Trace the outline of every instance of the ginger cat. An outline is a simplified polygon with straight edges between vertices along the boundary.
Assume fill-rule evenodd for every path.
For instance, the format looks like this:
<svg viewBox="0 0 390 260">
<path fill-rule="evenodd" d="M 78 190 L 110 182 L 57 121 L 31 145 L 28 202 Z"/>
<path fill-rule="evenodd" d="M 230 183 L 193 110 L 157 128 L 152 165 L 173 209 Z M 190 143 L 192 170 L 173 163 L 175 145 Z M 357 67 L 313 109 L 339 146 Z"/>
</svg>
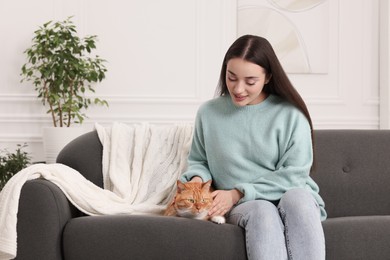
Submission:
<svg viewBox="0 0 390 260">
<path fill-rule="evenodd" d="M 202 183 L 198 182 L 191 182 L 183 183 L 178 180 L 177 183 L 177 192 L 171 203 L 168 206 L 164 214 L 166 216 L 178 216 L 188 218 L 206 220 L 210 220 L 215 223 L 220 224 L 225 223 L 225 218 L 222 216 L 214 216 L 212 217 L 208 216 L 208 212 L 212 205 L 213 201 L 211 194 L 212 190 L 211 185 L 211 179 L 207 182 Z"/>
</svg>

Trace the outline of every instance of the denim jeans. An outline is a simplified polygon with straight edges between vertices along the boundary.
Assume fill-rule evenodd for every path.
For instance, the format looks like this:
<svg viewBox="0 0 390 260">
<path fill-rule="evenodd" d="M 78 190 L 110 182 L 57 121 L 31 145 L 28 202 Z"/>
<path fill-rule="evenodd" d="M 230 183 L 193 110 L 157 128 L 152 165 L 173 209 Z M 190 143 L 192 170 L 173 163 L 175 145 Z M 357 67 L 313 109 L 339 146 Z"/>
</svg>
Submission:
<svg viewBox="0 0 390 260">
<path fill-rule="evenodd" d="M 286 192 L 279 201 L 275 203 L 264 200 L 255 200 L 242 203 L 233 208 L 227 215 L 227 219 L 228 223 L 235 224 L 245 229 L 247 256 L 249 260 L 273 260 L 271 259 L 282 260 L 286 259 L 293 260 L 325 260 L 325 242 L 324 235 L 320 218 L 320 209 L 314 198 L 307 189 L 293 189 Z"/>
</svg>

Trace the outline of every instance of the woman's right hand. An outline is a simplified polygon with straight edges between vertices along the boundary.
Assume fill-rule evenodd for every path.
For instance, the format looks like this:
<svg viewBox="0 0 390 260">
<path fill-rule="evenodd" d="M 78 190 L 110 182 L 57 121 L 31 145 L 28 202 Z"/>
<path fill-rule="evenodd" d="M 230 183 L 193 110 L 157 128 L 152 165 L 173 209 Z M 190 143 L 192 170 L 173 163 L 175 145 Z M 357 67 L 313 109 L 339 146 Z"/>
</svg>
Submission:
<svg viewBox="0 0 390 260">
<path fill-rule="evenodd" d="M 239 191 L 236 189 L 232 189 L 234 190 L 216 190 L 211 194 L 213 198 L 213 203 L 212 207 L 209 211 L 209 216 L 218 216 L 218 215 L 222 216 L 232 209 L 232 207 L 237 204 L 239 200 L 243 197 L 243 194 Z"/>
</svg>

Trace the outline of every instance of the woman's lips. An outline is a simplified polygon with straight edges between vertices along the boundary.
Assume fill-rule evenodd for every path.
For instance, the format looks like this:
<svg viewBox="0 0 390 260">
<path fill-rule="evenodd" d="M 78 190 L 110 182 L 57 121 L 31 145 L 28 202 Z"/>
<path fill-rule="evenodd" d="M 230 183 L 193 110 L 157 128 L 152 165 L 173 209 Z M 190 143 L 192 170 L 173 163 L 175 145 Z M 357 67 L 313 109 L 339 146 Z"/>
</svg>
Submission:
<svg viewBox="0 0 390 260">
<path fill-rule="evenodd" d="M 238 102 L 240 102 L 246 99 L 246 96 L 240 96 L 234 95 L 235 100 Z"/>
</svg>

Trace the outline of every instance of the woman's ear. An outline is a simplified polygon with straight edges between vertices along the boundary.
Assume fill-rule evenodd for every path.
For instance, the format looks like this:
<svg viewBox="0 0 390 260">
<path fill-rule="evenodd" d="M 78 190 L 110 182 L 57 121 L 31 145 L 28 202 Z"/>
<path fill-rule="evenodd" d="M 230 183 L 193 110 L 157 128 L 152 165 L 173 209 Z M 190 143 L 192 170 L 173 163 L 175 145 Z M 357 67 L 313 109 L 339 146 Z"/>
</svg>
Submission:
<svg viewBox="0 0 390 260">
<path fill-rule="evenodd" d="M 272 74 L 268 73 L 270 74 L 267 74 L 265 82 L 265 84 L 268 84 L 272 77 Z"/>
</svg>

